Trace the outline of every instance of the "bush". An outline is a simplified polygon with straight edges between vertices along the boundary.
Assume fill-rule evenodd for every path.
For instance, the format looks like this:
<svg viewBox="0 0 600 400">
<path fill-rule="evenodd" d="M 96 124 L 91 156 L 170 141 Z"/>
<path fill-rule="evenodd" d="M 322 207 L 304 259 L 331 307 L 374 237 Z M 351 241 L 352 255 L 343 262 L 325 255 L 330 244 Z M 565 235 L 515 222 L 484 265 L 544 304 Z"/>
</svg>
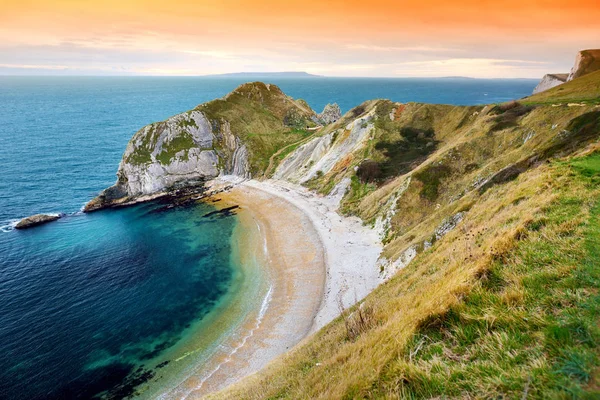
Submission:
<svg viewBox="0 0 600 400">
<path fill-rule="evenodd" d="M 362 183 L 368 183 L 377 181 L 381 176 L 381 169 L 378 163 L 372 160 L 364 160 L 359 166 L 356 172 L 356 174 Z"/>
</svg>

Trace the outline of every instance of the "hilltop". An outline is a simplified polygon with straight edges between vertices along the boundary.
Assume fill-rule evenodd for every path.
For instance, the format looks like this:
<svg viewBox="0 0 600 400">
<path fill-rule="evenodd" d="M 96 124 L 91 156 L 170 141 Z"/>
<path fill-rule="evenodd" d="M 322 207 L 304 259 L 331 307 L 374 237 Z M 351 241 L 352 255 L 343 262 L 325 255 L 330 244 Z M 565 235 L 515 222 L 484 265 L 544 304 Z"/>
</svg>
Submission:
<svg viewBox="0 0 600 400">
<path fill-rule="evenodd" d="M 535 88 L 533 92 L 534 95 L 573 80 L 595 72 L 600 70 L 600 49 L 582 50 L 577 54 L 574 65 L 569 73 L 546 74 Z"/>
</svg>

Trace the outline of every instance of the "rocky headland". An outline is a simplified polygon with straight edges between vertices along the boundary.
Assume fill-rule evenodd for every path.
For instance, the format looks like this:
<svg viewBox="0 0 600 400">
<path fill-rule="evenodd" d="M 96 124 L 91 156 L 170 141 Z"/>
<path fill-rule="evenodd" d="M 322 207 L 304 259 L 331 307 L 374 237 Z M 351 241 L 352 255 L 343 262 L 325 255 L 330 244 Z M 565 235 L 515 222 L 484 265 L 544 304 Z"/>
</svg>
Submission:
<svg viewBox="0 0 600 400">
<path fill-rule="evenodd" d="M 534 89 L 533 94 L 537 94 L 575 79 L 600 70 L 600 49 L 591 49 L 589 50 L 583 50 L 577 53 L 574 65 L 569 73 L 562 73 L 546 74 Z"/>
</svg>

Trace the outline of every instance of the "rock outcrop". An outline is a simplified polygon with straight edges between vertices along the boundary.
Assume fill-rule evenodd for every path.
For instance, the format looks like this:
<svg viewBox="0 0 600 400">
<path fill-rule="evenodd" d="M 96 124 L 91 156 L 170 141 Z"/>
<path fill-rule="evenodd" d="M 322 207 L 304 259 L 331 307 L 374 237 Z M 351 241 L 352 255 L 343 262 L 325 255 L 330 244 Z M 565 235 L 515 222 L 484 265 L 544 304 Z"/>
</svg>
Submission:
<svg viewBox="0 0 600 400">
<path fill-rule="evenodd" d="M 589 50 L 584 50 L 579 52 L 576 58 L 575 63 L 568 77 L 567 82 L 572 80 L 596 71 L 600 69 L 600 49 L 591 49 Z"/>
<path fill-rule="evenodd" d="M 282 162 L 275 172 L 274 178 L 286 180 L 297 183 L 304 183 L 317 176 L 329 173 L 334 167 L 352 153 L 364 146 L 368 140 L 373 129 L 373 110 L 351 118 L 349 122 L 342 126 L 333 125 L 334 130 L 322 136 L 313 139 L 299 147 Z"/>
<path fill-rule="evenodd" d="M 297 140 L 295 131 L 314 124 L 315 113 L 305 103 L 299 102 L 287 96 L 275 85 L 254 82 L 242 85 L 223 98 L 203 104 L 190 111 L 172 117 L 164 121 L 148 125 L 137 132 L 128 144 L 117 172 L 117 182 L 86 205 L 85 212 L 112 206 L 123 205 L 153 199 L 183 187 L 202 186 L 203 182 L 221 175 L 235 175 L 248 178 L 255 172 L 259 172 L 269 154 L 271 141 L 284 145 L 289 141 Z"/>
<path fill-rule="evenodd" d="M 35 214 L 37 215 L 30 216 L 22 219 L 16 224 L 15 229 L 25 229 L 29 228 L 50 222 L 60 219 L 62 215 L 52 214 L 51 215 L 47 214 Z"/>
<path fill-rule="evenodd" d="M 545 75 L 533 91 L 533 94 L 537 94 L 572 80 L 600 70 L 600 49 L 581 50 L 577 55 L 574 66 L 572 68 L 569 74 L 564 73 L 556 74 L 549 74 Z"/>
<path fill-rule="evenodd" d="M 341 109 L 337 103 L 327 104 L 321 113 L 316 116 L 319 122 L 325 125 L 335 122 L 342 117 Z"/>
<path fill-rule="evenodd" d="M 567 81 L 568 75 L 570 74 L 564 73 L 558 74 L 546 74 L 542 79 L 539 84 L 535 87 L 532 94 L 536 94 L 557 86 Z"/>
</svg>

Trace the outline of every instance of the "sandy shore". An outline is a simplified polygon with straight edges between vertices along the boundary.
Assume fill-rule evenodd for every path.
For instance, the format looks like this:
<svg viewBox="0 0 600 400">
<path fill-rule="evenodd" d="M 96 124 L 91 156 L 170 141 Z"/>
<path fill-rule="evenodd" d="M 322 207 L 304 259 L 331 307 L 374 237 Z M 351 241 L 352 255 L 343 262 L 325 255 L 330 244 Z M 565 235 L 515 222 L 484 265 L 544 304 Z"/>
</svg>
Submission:
<svg viewBox="0 0 600 400">
<path fill-rule="evenodd" d="M 232 189 L 214 196 L 218 209 L 238 205 L 240 229 L 236 236 L 243 256 L 253 255 L 263 257 L 260 263 L 264 265 L 268 283 L 256 312 L 248 317 L 238 335 L 215 357 L 173 391 L 160 398 L 195 399 L 223 388 L 261 369 L 271 361 L 338 316 L 340 298 L 346 308 L 362 298 L 382 282 L 375 265 L 381 250 L 378 235 L 374 230 L 364 227 L 359 219 L 341 217 L 336 211 L 339 198 L 318 196 L 301 187 L 280 181 L 243 181 L 227 177 L 213 183 L 213 190 L 234 184 Z"/>
</svg>

